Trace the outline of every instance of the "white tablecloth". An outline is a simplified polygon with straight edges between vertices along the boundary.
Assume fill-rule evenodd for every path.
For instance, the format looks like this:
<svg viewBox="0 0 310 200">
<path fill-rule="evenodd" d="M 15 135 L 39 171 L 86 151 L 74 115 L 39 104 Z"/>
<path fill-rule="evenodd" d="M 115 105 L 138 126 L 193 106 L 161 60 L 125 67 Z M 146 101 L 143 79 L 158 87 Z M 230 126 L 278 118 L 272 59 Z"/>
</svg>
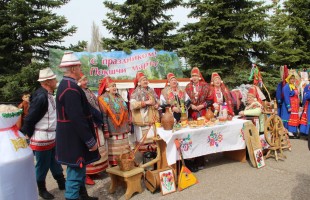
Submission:
<svg viewBox="0 0 310 200">
<path fill-rule="evenodd" d="M 175 139 L 179 139 L 181 143 L 181 147 L 184 158 L 192 158 L 204 155 L 226 151 L 231 151 L 236 150 L 245 149 L 245 141 L 242 129 L 244 124 L 248 120 L 234 119 L 232 121 L 228 121 L 222 124 L 209 127 L 193 128 L 182 128 L 181 130 L 173 132 L 171 131 L 166 131 L 162 128 L 158 128 L 157 132 L 162 139 L 166 142 L 167 146 L 167 161 L 169 165 L 175 164 L 178 159 L 180 158 L 174 143 Z"/>
</svg>

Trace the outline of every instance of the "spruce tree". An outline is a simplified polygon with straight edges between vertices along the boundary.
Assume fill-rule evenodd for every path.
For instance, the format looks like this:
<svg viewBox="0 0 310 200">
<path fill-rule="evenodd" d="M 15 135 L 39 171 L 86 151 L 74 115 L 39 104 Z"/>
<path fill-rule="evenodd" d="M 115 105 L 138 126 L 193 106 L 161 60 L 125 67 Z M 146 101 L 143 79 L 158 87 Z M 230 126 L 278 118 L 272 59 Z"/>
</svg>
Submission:
<svg viewBox="0 0 310 200">
<path fill-rule="evenodd" d="M 251 67 L 251 59 L 261 57 L 263 52 L 260 51 L 260 47 L 263 46 L 263 41 L 267 34 L 267 26 L 268 22 L 264 19 L 267 17 L 267 12 L 270 6 L 261 1 L 241 0 L 219 0 L 215 1 L 211 0 L 190 0 L 185 6 L 191 8 L 190 18 L 197 18 L 197 22 L 187 24 L 179 31 L 186 33 L 185 47 L 181 51 L 182 55 L 187 57 L 190 65 L 200 67 L 204 74 L 207 74 L 208 81 L 211 73 L 215 71 L 219 72 L 224 78 L 225 82 L 240 84 L 245 78 L 250 71 Z"/>
<path fill-rule="evenodd" d="M 0 2 L 0 69 L 2 73 L 13 73 L 20 70 L 21 68 L 30 64 L 34 60 L 41 61 L 47 60 L 48 54 L 48 48 L 60 48 L 59 44 L 63 39 L 63 38 L 72 34 L 76 31 L 76 27 L 73 26 L 68 28 L 65 27 L 68 22 L 64 16 L 57 16 L 52 9 L 58 8 L 68 2 L 68 0 L 55 0 L 51 1 L 45 0 L 6 0 Z"/>
<path fill-rule="evenodd" d="M 65 48 L 59 45 L 63 38 L 72 34 L 76 31 L 76 27 L 73 26 L 66 29 L 67 21 L 64 16 L 57 16 L 52 10 L 58 8 L 70 1 L 66 0 L 55 0 L 51 1 L 47 0 L 2 0 L 0 3 L 0 97 L 1 101 L 10 101 L 8 102 L 20 101 L 20 94 L 25 91 L 33 92 L 38 86 L 37 78 L 39 70 L 48 66 L 48 53 L 49 48 Z"/>
<path fill-rule="evenodd" d="M 161 50 L 167 50 L 171 51 L 180 45 L 179 35 L 174 35 L 170 32 L 176 29 L 178 23 L 171 21 L 171 15 L 167 15 L 165 12 L 180 5 L 181 0 L 171 0 L 167 1 L 163 0 L 128 0 L 121 4 L 114 3 L 111 1 L 104 1 L 104 6 L 111 10 L 111 12 L 107 13 L 107 20 L 103 20 L 103 24 L 109 32 L 113 34 L 113 38 L 103 38 L 104 49 L 111 50 L 111 49 L 118 50 L 124 50 L 130 53 L 130 49 L 144 48 L 148 49 L 153 48 Z"/>
<path fill-rule="evenodd" d="M 298 0 L 288 0 L 283 3 L 283 6 L 277 5 L 274 14 L 271 19 L 270 36 L 270 48 L 271 52 L 269 56 L 270 60 L 269 62 L 279 66 L 285 64 L 295 68 L 302 67 L 308 67 L 310 63 L 310 1 Z"/>
</svg>

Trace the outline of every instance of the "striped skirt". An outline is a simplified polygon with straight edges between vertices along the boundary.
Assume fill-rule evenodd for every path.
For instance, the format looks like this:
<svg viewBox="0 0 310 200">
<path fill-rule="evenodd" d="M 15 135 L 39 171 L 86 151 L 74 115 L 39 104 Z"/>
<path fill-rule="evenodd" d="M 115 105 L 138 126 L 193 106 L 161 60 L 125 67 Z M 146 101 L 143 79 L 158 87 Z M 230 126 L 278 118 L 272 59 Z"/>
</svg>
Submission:
<svg viewBox="0 0 310 200">
<path fill-rule="evenodd" d="M 113 166 L 118 164 L 117 161 L 118 158 L 121 153 L 125 153 L 129 152 L 130 147 L 129 146 L 128 134 L 126 133 L 118 135 L 114 136 L 113 136 L 108 139 L 108 156 L 109 164 Z"/>
<path fill-rule="evenodd" d="M 86 174 L 88 175 L 93 174 L 97 174 L 103 171 L 108 168 L 108 151 L 107 144 L 104 139 L 102 130 L 95 127 L 96 135 L 97 136 L 98 150 L 101 157 L 99 160 L 86 166 Z"/>
</svg>

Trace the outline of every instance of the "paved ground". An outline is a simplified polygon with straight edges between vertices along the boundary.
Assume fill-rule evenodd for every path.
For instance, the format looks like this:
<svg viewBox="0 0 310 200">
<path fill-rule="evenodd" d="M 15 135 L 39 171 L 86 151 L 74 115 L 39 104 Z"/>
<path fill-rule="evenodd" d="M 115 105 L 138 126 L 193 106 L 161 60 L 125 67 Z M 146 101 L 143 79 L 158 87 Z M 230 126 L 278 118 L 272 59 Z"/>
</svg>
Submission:
<svg viewBox="0 0 310 200">
<path fill-rule="evenodd" d="M 282 200 L 306 200 L 310 199 L 310 153 L 307 146 L 307 139 L 291 140 L 292 146 L 292 151 L 284 151 L 288 159 L 276 161 L 272 158 L 265 160 L 266 166 L 260 169 L 253 168 L 249 162 L 243 163 L 229 160 L 225 158 L 220 154 L 209 155 L 205 157 L 207 161 L 204 169 L 195 174 L 200 183 L 180 192 L 176 192 L 163 196 L 159 192 L 151 193 L 144 187 L 144 183 L 142 183 L 144 190 L 141 194 L 136 194 L 130 199 L 134 200 L 157 199 L 166 199 L 170 200 L 185 199 L 206 199 L 229 200 L 259 200 L 263 199 Z M 115 194 L 108 194 L 108 190 L 110 183 L 110 179 L 105 172 L 100 180 L 95 180 L 96 185 L 88 187 L 89 194 L 99 197 L 100 200 L 109 199 L 125 199 L 124 195 L 125 190 L 119 187 Z M 56 183 L 49 174 L 47 186 L 50 191 L 60 200 L 64 199 L 64 192 L 58 190 Z"/>
</svg>

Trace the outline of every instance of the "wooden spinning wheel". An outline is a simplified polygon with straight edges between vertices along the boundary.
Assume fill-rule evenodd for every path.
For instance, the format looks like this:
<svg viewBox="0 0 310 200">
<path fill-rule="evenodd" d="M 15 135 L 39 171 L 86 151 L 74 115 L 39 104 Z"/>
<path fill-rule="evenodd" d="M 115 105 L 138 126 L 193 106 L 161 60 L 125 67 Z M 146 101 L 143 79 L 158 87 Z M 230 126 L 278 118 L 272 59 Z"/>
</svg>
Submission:
<svg viewBox="0 0 310 200">
<path fill-rule="evenodd" d="M 286 133 L 281 119 L 278 115 L 274 114 L 273 114 L 265 120 L 265 122 L 264 135 L 266 140 L 270 146 L 268 153 L 267 152 L 266 158 L 273 157 L 275 157 L 277 161 L 279 157 L 282 159 L 287 157 L 283 154 L 283 148 L 288 148 L 286 136 Z M 278 156 L 278 152 L 279 150 L 279 154 Z"/>
<path fill-rule="evenodd" d="M 269 145 L 273 147 L 279 145 L 281 144 L 279 142 L 278 144 L 279 131 L 283 130 L 284 128 L 281 118 L 277 115 L 272 115 L 265 121 L 264 128 L 264 132 L 265 138 Z"/>
</svg>

